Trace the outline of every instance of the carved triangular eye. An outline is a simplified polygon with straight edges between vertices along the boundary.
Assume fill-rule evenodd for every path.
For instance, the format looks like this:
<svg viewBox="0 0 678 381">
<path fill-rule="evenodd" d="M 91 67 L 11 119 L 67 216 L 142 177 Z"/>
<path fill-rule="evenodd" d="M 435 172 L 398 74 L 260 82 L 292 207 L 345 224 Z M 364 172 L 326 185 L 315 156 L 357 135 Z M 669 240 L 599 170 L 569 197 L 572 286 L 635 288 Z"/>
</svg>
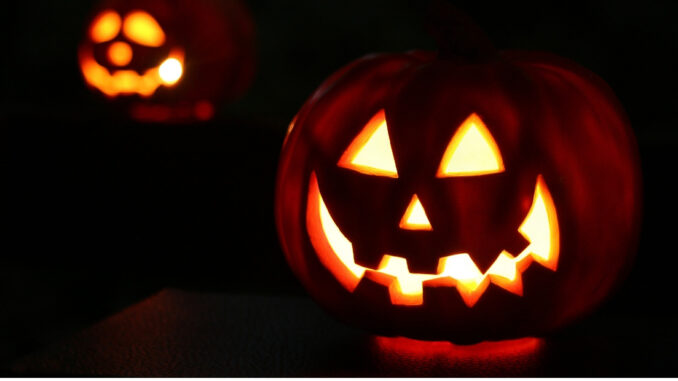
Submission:
<svg viewBox="0 0 678 381">
<path fill-rule="evenodd" d="M 337 165 L 341 167 L 357 171 L 365 174 L 397 178 L 398 176 L 394 158 L 390 142 L 384 109 L 382 109 L 373 116 L 358 135 L 349 146 L 340 159 Z"/>
<path fill-rule="evenodd" d="M 504 167 L 502 158 L 498 147 L 493 137 L 483 122 L 477 114 L 473 113 L 463 122 L 452 138 L 443 156 L 441 164 L 437 173 L 436 177 L 473 176 L 504 172 Z"/>
<path fill-rule="evenodd" d="M 165 40 L 165 35 L 159 24 L 151 15 L 146 12 L 137 10 L 131 12 L 126 16 L 123 27 L 123 32 L 128 39 L 141 45 L 153 47 L 158 47 L 164 44 Z"/>
</svg>

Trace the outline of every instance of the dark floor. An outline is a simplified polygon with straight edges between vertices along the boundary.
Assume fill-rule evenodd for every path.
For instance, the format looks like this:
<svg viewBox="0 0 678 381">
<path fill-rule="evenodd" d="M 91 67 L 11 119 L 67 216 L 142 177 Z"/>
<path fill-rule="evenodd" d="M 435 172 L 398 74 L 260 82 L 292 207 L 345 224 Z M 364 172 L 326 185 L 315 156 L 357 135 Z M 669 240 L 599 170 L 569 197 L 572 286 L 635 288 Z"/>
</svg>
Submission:
<svg viewBox="0 0 678 381">
<path fill-rule="evenodd" d="M 534 376 L 613 376 L 618 377 L 675 375 L 678 367 L 674 360 L 678 352 L 674 344 L 678 336 L 677 315 L 646 317 L 642 315 L 598 315 L 557 335 L 545 338 L 529 338 L 500 342 L 486 342 L 469 346 L 457 346 L 444 342 L 420 342 L 412 339 L 379 337 L 350 328 L 331 319 L 306 297 L 191 293 L 169 289 L 162 292 L 64 341 L 16 362 L 11 369 L 14 375 L 125 376 L 159 377 L 242 376 L 416 376 L 420 377 L 441 376 L 529 377 Z"/>
</svg>

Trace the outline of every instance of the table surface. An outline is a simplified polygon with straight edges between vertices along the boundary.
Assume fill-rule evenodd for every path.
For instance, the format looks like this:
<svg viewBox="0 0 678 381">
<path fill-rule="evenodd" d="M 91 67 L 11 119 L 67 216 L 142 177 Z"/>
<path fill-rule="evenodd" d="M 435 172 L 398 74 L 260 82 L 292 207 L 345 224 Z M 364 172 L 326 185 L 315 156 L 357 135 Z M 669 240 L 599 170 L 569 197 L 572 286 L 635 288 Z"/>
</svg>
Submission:
<svg viewBox="0 0 678 381">
<path fill-rule="evenodd" d="M 200 293 L 167 289 L 65 340 L 19 360 L 12 367 L 13 375 L 162 376 L 172 377 L 189 376 L 647 376 L 678 375 L 677 321 L 675 316 L 608 316 L 587 321 L 557 336 L 537 339 L 522 339 L 508 343 L 456 346 L 449 343 L 423 343 L 406 339 L 377 337 L 339 323 L 327 315 L 309 299 L 300 297 Z"/>
</svg>

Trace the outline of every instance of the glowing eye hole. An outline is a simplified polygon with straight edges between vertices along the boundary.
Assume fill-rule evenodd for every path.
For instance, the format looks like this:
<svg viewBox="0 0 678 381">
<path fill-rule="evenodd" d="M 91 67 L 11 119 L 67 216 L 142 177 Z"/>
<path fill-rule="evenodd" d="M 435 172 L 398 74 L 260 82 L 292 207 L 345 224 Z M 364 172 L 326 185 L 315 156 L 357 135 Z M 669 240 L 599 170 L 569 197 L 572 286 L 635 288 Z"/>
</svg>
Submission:
<svg viewBox="0 0 678 381">
<path fill-rule="evenodd" d="M 485 125 L 478 115 L 473 113 L 461 125 L 451 140 L 443 156 L 441 164 L 436 177 L 467 176 L 472 176 L 504 172 L 504 167 L 500 152 L 494 139 Z"/>
<path fill-rule="evenodd" d="M 374 115 L 344 153 L 338 163 L 338 166 L 354 170 L 365 174 L 397 178 L 398 176 L 394 158 L 390 142 L 384 109 L 382 109 Z"/>
<path fill-rule="evenodd" d="M 90 29 L 90 37 L 93 42 L 98 43 L 109 41 L 116 37 L 120 30 L 121 22 L 120 16 L 114 11 L 110 10 L 107 10 L 100 13 L 94 20 Z"/>
<path fill-rule="evenodd" d="M 165 40 L 165 35 L 162 29 L 155 19 L 148 13 L 141 11 L 134 11 L 129 13 L 125 19 L 123 27 L 123 32 L 128 39 L 141 45 L 153 47 L 158 47 L 164 44 Z"/>
</svg>

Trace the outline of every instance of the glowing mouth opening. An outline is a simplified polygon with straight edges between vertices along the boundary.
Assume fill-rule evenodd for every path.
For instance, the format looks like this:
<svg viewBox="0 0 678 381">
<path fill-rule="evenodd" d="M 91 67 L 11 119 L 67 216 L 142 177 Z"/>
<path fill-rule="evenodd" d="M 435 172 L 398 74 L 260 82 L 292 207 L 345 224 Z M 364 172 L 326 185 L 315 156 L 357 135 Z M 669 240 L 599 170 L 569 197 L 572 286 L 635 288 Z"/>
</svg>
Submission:
<svg viewBox="0 0 678 381">
<path fill-rule="evenodd" d="M 379 266 L 376 270 L 356 264 L 353 255 L 352 243 L 345 237 L 332 218 L 321 196 L 316 175 L 312 173 L 310 179 L 306 221 L 311 242 L 321 262 L 349 292 L 353 292 L 364 276 L 389 288 L 391 304 L 414 306 L 423 304 L 423 287 L 456 287 L 467 307 L 472 307 L 491 283 L 522 297 L 522 274 L 534 261 L 551 270 L 556 271 L 559 252 L 559 231 L 555 206 L 550 193 L 541 175 L 537 179 L 532 205 L 518 230 L 530 243 L 522 252 L 515 256 L 505 250 L 500 253 L 495 261 L 484 274 L 480 271 L 468 253 L 458 253 L 440 258 L 436 274 L 414 273 L 408 272 L 407 259 L 389 254 L 384 255 Z"/>
<path fill-rule="evenodd" d="M 170 52 L 168 57 L 159 65 L 146 70 L 142 75 L 133 70 L 117 70 L 112 73 L 106 68 L 96 62 L 90 50 L 82 51 L 80 55 L 80 67 L 86 82 L 90 85 L 96 88 L 109 97 L 113 97 L 123 94 L 137 94 L 146 97 L 151 96 L 161 85 L 166 86 L 171 86 L 177 83 L 183 75 L 184 52 L 180 49 L 175 49 Z"/>
</svg>

